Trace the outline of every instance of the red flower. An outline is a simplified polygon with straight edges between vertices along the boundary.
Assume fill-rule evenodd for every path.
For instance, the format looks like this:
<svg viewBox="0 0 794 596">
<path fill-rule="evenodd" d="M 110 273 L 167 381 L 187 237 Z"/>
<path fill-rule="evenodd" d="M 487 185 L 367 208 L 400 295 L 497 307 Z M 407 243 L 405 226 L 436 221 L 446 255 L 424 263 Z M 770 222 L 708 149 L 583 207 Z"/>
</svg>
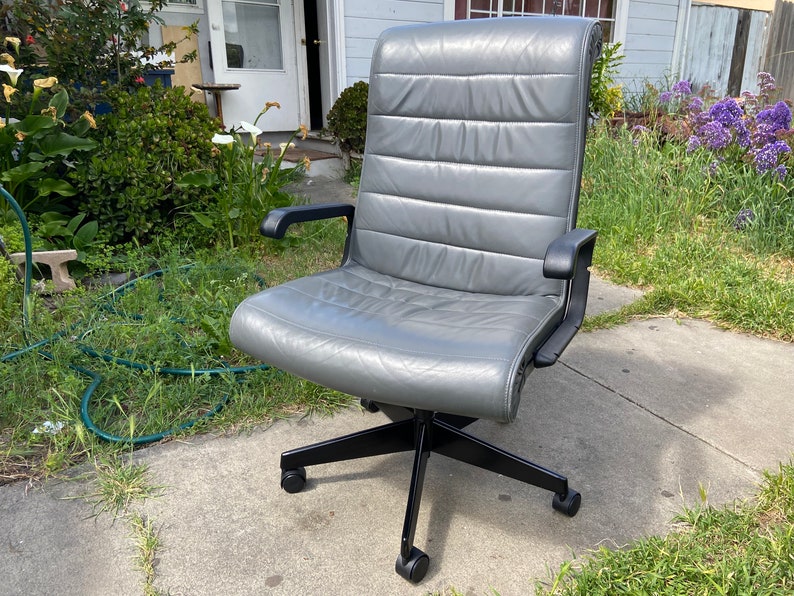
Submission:
<svg viewBox="0 0 794 596">
<path fill-rule="evenodd" d="M 31 45 L 35 43 L 35 40 L 33 36 L 29 34 L 26 38 L 25 41 L 25 42 L 27 45 Z"/>
<path fill-rule="evenodd" d="M 123 12 L 127 12 L 128 8 L 128 4 L 127 6 L 126 2 L 122 1 L 119 6 L 120 6 L 120 10 Z"/>
<path fill-rule="evenodd" d="M 135 83 L 139 84 L 143 84 L 145 81 L 144 77 L 140 76 L 139 76 L 135 78 Z"/>
</svg>

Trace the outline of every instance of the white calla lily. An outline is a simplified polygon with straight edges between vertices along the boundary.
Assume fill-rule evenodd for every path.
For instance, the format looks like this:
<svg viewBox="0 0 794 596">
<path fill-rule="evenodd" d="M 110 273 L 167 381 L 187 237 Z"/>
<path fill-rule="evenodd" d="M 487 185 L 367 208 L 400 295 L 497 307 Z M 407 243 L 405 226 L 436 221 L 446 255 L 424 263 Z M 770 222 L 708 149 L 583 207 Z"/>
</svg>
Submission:
<svg viewBox="0 0 794 596">
<path fill-rule="evenodd" d="M 24 69 L 16 69 L 12 67 L 7 64 L 2 64 L 0 67 L 0 71 L 5 72 L 8 74 L 12 85 L 15 86 L 17 85 L 18 77 L 22 73 Z"/>
<path fill-rule="evenodd" d="M 235 138 L 231 135 L 227 135 L 216 133 L 211 140 L 212 143 L 220 145 L 228 145 L 233 144 Z"/>
<path fill-rule="evenodd" d="M 263 133 L 261 129 L 254 125 L 248 122 L 244 121 L 240 121 L 240 126 L 247 132 L 252 135 L 254 139 Z"/>
</svg>

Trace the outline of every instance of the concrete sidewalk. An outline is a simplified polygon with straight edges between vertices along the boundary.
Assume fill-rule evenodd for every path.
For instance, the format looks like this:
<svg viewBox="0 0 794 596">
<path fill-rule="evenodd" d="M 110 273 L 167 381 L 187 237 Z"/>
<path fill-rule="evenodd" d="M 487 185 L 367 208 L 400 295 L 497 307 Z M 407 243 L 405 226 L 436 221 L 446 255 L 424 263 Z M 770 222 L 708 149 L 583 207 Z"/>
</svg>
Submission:
<svg viewBox="0 0 794 596">
<path fill-rule="evenodd" d="M 150 520 L 160 537 L 154 585 L 164 594 L 209 595 L 289 594 L 421 594 L 453 587 L 466 594 L 531 595 L 534 579 L 544 579 L 565 560 L 601 546 L 617 547 L 648 534 L 668 532 L 682 505 L 699 503 L 699 487 L 704 486 L 713 505 L 751 496 L 764 471 L 790 459 L 794 443 L 794 346 L 719 330 L 706 322 L 661 318 L 634 322 L 614 329 L 579 334 L 555 367 L 535 371 L 527 381 L 518 420 L 510 426 L 481 421 L 468 428 L 476 435 L 566 475 L 583 499 L 580 513 L 571 519 L 551 510 L 551 493 L 434 455 L 429 464 L 415 544 L 432 558 L 424 583 L 414 587 L 394 573 L 413 457 L 407 453 L 308 468 L 307 489 L 293 496 L 279 489 L 281 451 L 383 423 L 386 417 L 352 408 L 330 418 L 292 419 L 244 434 L 221 436 L 204 435 L 138 450 L 135 460 L 148 465 L 153 483 L 164 486 L 160 496 L 132 506 Z M 92 507 L 79 497 L 93 490 L 88 480 L 53 481 L 31 488 L 21 483 L 0 488 L 1 594 L 141 595 L 144 575 L 134 567 L 135 546 L 128 523 L 105 514 L 94 518 Z M 588 311 L 610 310 L 634 299 L 639 293 L 593 280 Z"/>
</svg>

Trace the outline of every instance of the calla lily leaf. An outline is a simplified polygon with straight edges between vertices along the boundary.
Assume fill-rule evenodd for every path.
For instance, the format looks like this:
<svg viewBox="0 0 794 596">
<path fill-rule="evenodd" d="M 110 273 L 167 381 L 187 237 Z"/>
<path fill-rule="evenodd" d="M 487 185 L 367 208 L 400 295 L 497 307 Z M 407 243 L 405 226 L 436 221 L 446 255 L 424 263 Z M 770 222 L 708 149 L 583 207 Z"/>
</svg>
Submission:
<svg viewBox="0 0 794 596">
<path fill-rule="evenodd" d="M 30 178 L 45 168 L 45 164 L 40 162 L 30 162 L 25 164 L 6 170 L 0 174 L 0 179 L 4 182 L 8 182 L 17 184 Z"/>
<path fill-rule="evenodd" d="M 38 187 L 38 196 L 47 196 L 54 193 L 64 196 L 74 196 L 78 191 L 69 183 L 63 180 L 48 178 L 43 180 L 42 180 Z"/>
<path fill-rule="evenodd" d="M 68 156 L 73 150 L 89 150 L 96 147 L 96 142 L 90 139 L 81 138 L 64 132 L 59 132 L 61 133 L 49 135 L 40 141 L 39 146 L 42 154 L 49 157 L 56 155 Z"/>
<path fill-rule="evenodd" d="M 58 119 L 62 118 L 64 115 L 68 106 L 69 100 L 68 94 L 65 89 L 62 89 L 52 97 L 49 103 L 50 107 L 56 107 L 56 114 Z"/>
<path fill-rule="evenodd" d="M 216 174 L 212 172 L 191 172 L 182 177 L 176 184 L 179 188 L 191 187 L 210 188 L 218 184 L 218 178 Z"/>
</svg>

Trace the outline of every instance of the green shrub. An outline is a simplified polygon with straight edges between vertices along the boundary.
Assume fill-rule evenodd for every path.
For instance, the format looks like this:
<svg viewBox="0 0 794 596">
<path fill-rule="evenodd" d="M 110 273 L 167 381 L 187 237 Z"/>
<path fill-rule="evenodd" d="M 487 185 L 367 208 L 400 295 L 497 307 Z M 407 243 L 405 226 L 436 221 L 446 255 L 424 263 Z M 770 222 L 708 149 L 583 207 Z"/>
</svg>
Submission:
<svg viewBox="0 0 794 596">
<path fill-rule="evenodd" d="M 155 55 L 174 53 L 180 41 L 167 43 L 157 48 L 140 43 L 152 26 L 165 23 L 158 14 L 166 4 L 165 0 L 153 0 L 144 4 L 138 1 L 100 0 L 83 0 L 79 2 L 40 0 L 14 0 L 6 14 L 7 25 L 22 42 L 18 65 L 27 69 L 45 64 L 48 74 L 56 77 L 65 85 L 76 83 L 87 89 L 96 89 L 104 83 L 113 82 L 125 87 L 148 70 L 164 65 L 153 63 L 152 59 Z M 198 33 L 197 22 L 184 28 L 186 40 Z M 180 62 L 190 62 L 196 59 L 196 51 L 181 56 Z M 149 59 L 145 64 L 141 57 Z"/>
<path fill-rule="evenodd" d="M 623 107 L 622 86 L 614 84 L 614 79 L 625 56 L 620 53 L 621 43 L 604 43 L 601 56 L 594 62 L 590 90 L 590 113 L 597 117 L 610 118 Z"/>
<path fill-rule="evenodd" d="M 227 242 L 230 249 L 238 245 L 237 239 L 244 243 L 256 240 L 263 215 L 272 209 L 292 205 L 293 197 L 284 191 L 283 187 L 299 179 L 310 165 L 308 157 L 294 167 L 282 167 L 284 156 L 297 135 L 302 133 L 304 140 L 308 131 L 304 125 L 295 130 L 287 142 L 276 153 L 268 142 L 260 146 L 258 139 L 263 131 L 257 127 L 258 120 L 277 104 L 268 103 L 257 116 L 253 124 L 242 120 L 240 130 L 231 129 L 231 134 L 215 134 L 211 140 L 216 147 L 214 151 L 215 159 L 211 169 L 188 172 L 177 181 L 177 186 L 184 189 L 201 188 L 210 193 L 212 200 L 207 209 L 202 209 L 192 206 L 186 210 L 198 223 L 208 229 L 208 239 L 219 244 Z"/>
<path fill-rule="evenodd" d="M 328 123 L 327 129 L 337 142 L 341 150 L 345 152 L 351 152 L 363 153 L 365 144 L 368 91 L 368 83 L 359 80 L 354 85 L 343 90 L 327 115 Z"/>
<path fill-rule="evenodd" d="M 209 201 L 207 189 L 197 188 L 178 188 L 174 182 L 182 173 L 211 167 L 213 146 L 210 140 L 218 130 L 218 123 L 209 114 L 206 106 L 192 101 L 181 88 L 167 89 L 158 84 L 153 87 L 142 87 L 131 93 L 117 89 L 109 91 L 112 113 L 98 118 L 96 137 L 99 146 L 88 161 L 78 164 L 72 178 L 83 199 L 75 211 L 91 213 L 99 222 L 99 238 L 114 243 L 131 239 L 144 241 L 164 228 L 175 226 L 179 208 L 186 205 L 198 206 Z"/>
</svg>

